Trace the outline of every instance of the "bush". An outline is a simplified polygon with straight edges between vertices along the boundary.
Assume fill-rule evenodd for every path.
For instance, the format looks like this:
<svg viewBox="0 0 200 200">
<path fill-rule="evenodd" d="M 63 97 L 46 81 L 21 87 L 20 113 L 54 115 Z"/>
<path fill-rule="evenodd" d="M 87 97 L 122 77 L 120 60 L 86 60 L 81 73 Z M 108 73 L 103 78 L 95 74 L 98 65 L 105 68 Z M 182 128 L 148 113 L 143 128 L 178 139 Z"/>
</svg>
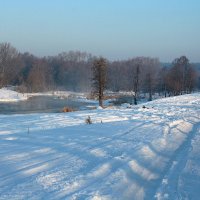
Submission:
<svg viewBox="0 0 200 200">
<path fill-rule="evenodd" d="M 68 107 L 64 107 L 62 110 L 62 112 L 73 112 L 74 110 L 72 108 Z"/>
</svg>

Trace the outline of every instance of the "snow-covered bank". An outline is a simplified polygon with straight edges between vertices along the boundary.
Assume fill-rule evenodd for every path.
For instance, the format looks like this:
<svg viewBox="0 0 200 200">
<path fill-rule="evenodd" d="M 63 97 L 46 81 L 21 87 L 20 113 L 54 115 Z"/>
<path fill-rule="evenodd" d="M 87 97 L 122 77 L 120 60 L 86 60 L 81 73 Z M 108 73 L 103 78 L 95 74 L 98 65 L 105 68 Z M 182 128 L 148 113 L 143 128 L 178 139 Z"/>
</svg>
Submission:
<svg viewBox="0 0 200 200">
<path fill-rule="evenodd" d="M 0 91 L 0 102 L 13 102 L 26 100 L 31 97 L 38 96 L 53 96 L 63 98 L 71 97 L 75 97 L 81 99 L 86 99 L 86 96 L 87 94 L 75 92 L 67 91 L 52 91 L 40 93 L 23 93 L 23 94 L 9 89 L 7 88 L 1 88 Z"/>
<path fill-rule="evenodd" d="M 121 199 L 198 199 L 200 195 L 200 171 L 199 167 L 200 161 L 200 94 L 193 94 L 159 100 L 145 104 L 143 109 L 141 104 L 133 108 L 110 109 L 86 111 L 82 111 L 74 113 L 50 114 L 8 115 L 0 115 L 0 199 Z M 94 124 L 86 126 L 85 121 L 89 114 Z"/>
<path fill-rule="evenodd" d="M 5 88 L 1 88 L 0 91 L 0 102 L 14 102 L 22 100 L 27 100 L 28 98 L 26 94 L 22 94 L 11 90 Z"/>
<path fill-rule="evenodd" d="M 27 93 L 25 94 L 29 97 L 38 96 L 53 96 L 63 98 L 72 97 L 81 98 L 85 98 L 86 94 L 80 92 L 64 91 L 48 91 L 50 92 L 34 93 Z"/>
</svg>

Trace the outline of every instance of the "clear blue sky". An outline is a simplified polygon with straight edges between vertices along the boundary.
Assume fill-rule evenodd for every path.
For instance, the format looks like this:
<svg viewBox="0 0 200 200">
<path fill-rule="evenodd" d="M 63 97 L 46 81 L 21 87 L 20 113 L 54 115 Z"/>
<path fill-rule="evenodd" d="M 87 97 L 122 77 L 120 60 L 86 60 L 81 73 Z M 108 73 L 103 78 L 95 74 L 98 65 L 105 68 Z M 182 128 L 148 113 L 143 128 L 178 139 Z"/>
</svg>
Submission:
<svg viewBox="0 0 200 200">
<path fill-rule="evenodd" d="M 158 57 L 162 61 L 171 61 L 178 56 L 185 55 L 192 61 L 200 61 L 200 0 L 0 0 L 0 42 L 9 42 L 19 50 L 23 52 L 28 51 L 38 56 L 51 55 L 55 55 L 63 51 L 76 50 L 86 51 L 96 55 L 102 55 L 109 59 L 124 59 L 139 56 L 145 56 Z"/>
</svg>

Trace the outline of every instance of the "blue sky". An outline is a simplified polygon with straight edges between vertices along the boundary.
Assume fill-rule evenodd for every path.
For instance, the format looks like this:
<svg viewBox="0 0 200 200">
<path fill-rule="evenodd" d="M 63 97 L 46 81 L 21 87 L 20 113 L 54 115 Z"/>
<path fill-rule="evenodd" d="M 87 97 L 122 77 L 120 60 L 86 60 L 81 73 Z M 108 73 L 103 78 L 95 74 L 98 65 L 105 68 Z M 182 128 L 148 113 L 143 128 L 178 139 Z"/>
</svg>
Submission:
<svg viewBox="0 0 200 200">
<path fill-rule="evenodd" d="M 63 51 L 76 50 L 86 51 L 95 55 L 100 55 L 112 60 L 119 59 L 125 59 L 137 56 L 145 56 L 158 57 L 162 61 L 172 61 L 173 59 L 182 55 L 186 55 L 191 61 L 200 61 L 200 0 L 0 0 L 0 42 L 9 42 L 19 50 L 23 52 L 28 51 L 38 56 L 51 55 L 55 55 Z"/>
</svg>

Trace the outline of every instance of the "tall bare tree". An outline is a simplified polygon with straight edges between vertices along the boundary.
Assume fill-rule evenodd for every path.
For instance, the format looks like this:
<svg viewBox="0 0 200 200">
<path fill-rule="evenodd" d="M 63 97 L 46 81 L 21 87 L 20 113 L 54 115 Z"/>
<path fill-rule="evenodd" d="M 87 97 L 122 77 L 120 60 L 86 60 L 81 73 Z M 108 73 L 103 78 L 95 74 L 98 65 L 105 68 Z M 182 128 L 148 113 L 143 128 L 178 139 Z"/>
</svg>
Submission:
<svg viewBox="0 0 200 200">
<path fill-rule="evenodd" d="M 160 64 L 158 59 L 156 58 L 146 58 L 145 61 L 144 72 L 145 70 L 144 83 L 144 87 L 145 91 L 149 94 L 148 100 L 151 101 L 152 101 L 152 97 L 153 93 L 155 90 L 156 84 L 158 81 L 158 72 L 160 68 Z"/>
<path fill-rule="evenodd" d="M 100 58 L 95 59 L 93 65 L 92 69 L 93 73 L 93 91 L 98 97 L 99 102 L 99 106 L 103 107 L 104 91 L 106 87 L 106 82 L 107 66 L 107 62 L 105 58 L 100 57 Z"/>
<path fill-rule="evenodd" d="M 134 104 L 137 105 L 137 102 L 139 90 L 140 79 L 141 71 L 142 63 L 142 59 L 138 58 L 137 57 L 134 61 L 136 62 L 134 62 L 133 71 L 133 92 L 134 92 L 133 96 L 134 100 Z"/>
<path fill-rule="evenodd" d="M 159 93 L 161 93 L 162 92 L 166 98 L 168 93 L 169 95 L 170 90 L 169 89 L 169 71 L 168 67 L 165 66 L 161 68 L 159 72 L 159 73 L 158 77 L 159 75 L 157 86 Z"/>
</svg>

